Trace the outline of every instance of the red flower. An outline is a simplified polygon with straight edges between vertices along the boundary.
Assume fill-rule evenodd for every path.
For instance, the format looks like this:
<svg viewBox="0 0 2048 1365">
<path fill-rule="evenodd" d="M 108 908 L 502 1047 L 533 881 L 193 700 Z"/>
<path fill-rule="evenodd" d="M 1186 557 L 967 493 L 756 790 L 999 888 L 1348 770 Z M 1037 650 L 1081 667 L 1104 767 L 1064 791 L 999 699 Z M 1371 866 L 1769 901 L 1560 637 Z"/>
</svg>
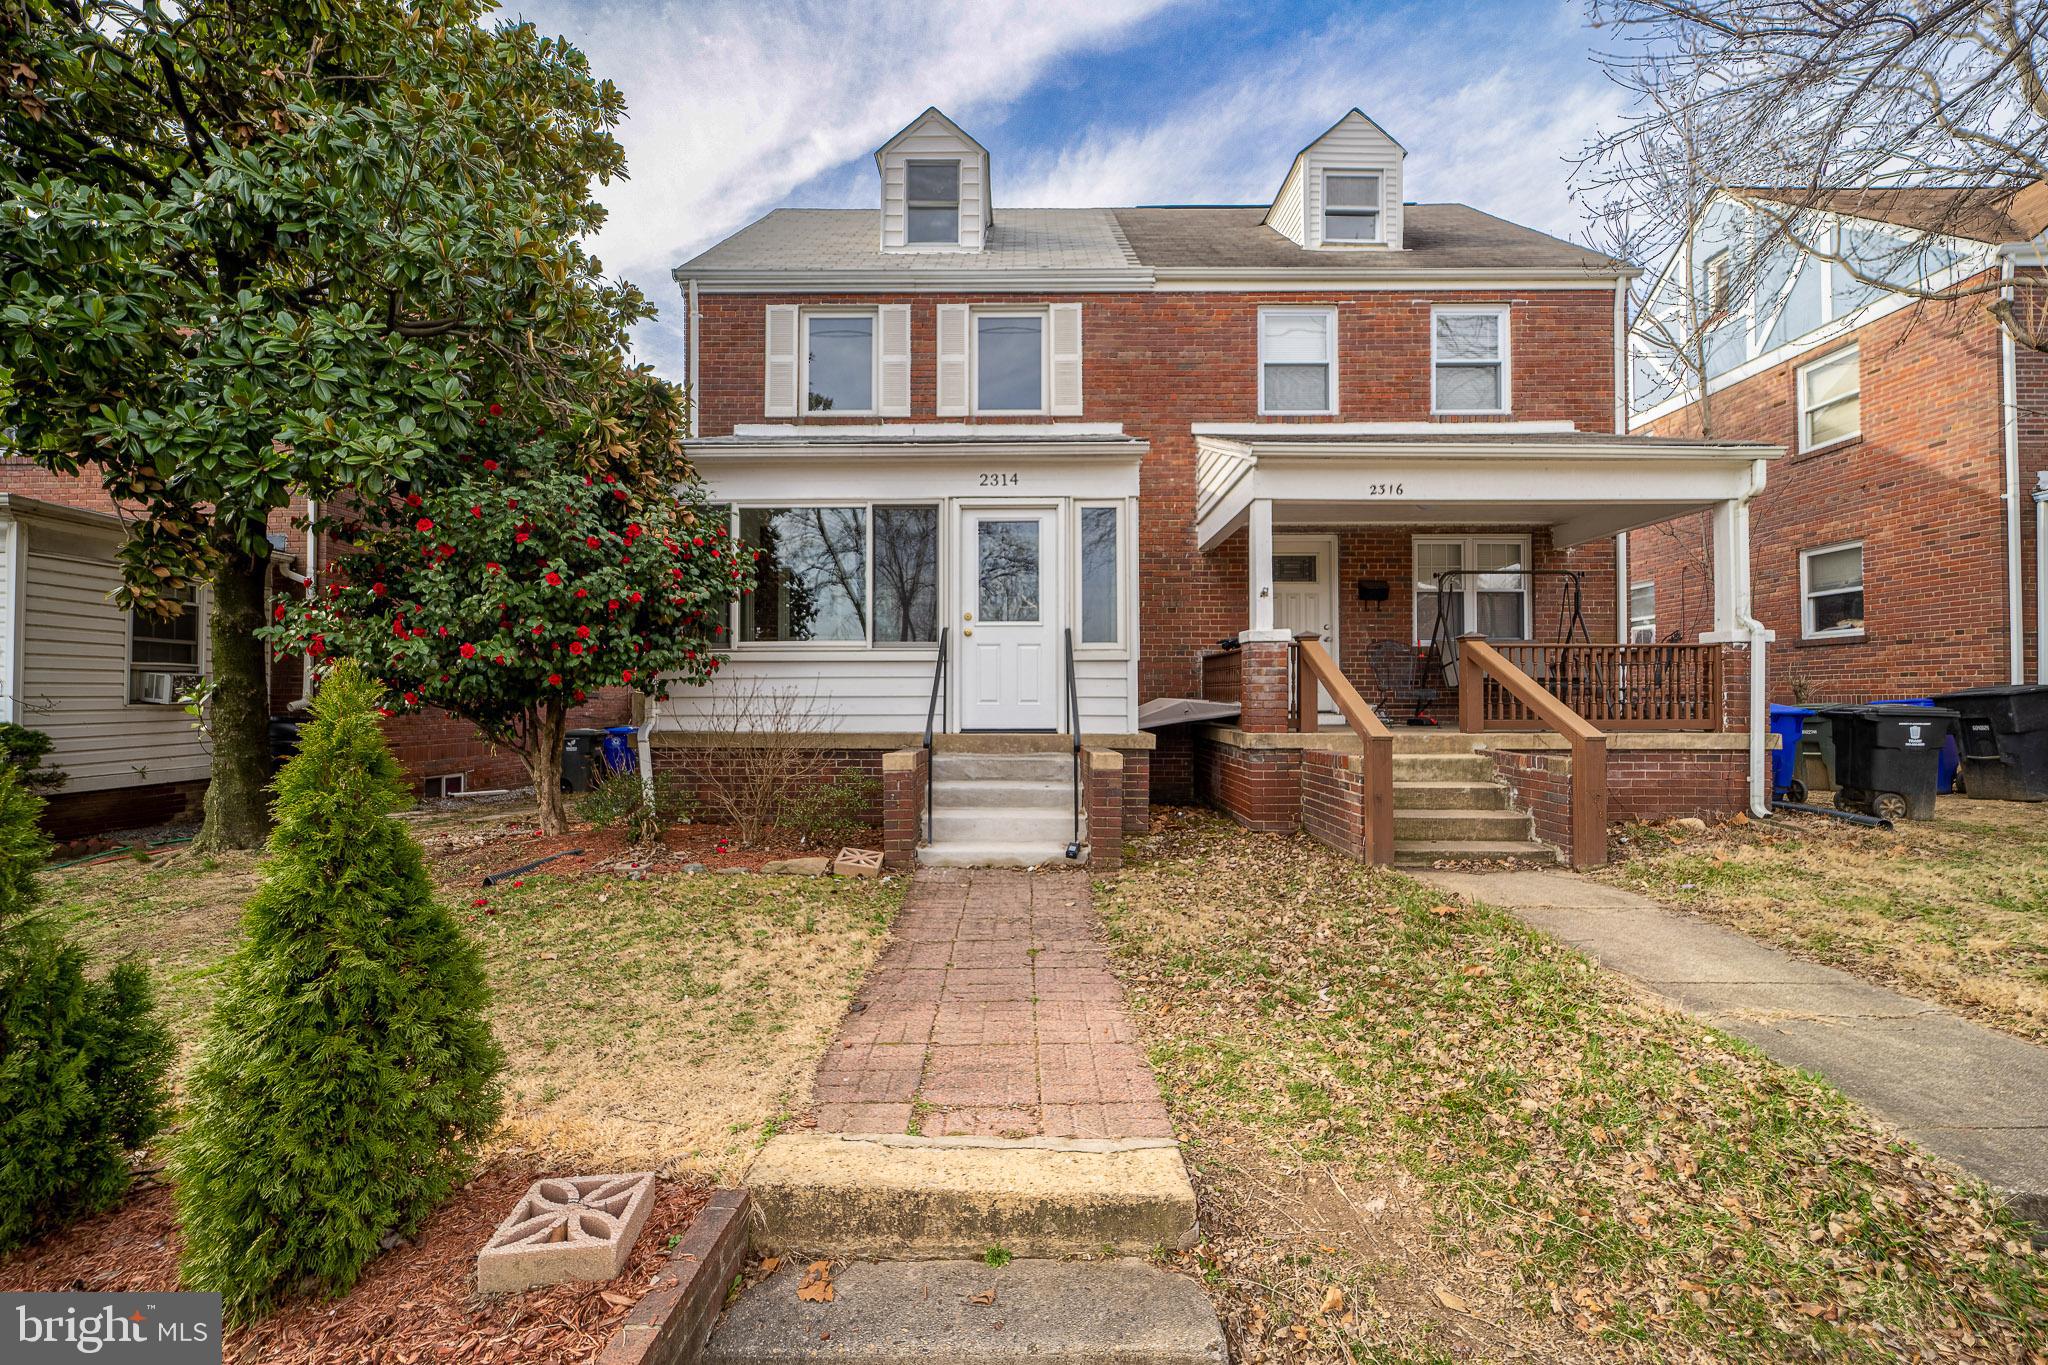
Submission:
<svg viewBox="0 0 2048 1365">
<path fill-rule="evenodd" d="M 276 606 L 273 614 L 274 620 L 282 620 L 286 615 L 287 609 L 284 603 L 280 602 Z"/>
<path fill-rule="evenodd" d="M 600 547 L 601 542 L 599 538 L 593 535 L 586 538 L 586 543 L 587 547 L 595 549 Z"/>
<path fill-rule="evenodd" d="M 519 531 L 515 533 L 515 543 L 523 543 L 529 539 L 529 533 L 525 531 Z"/>
<path fill-rule="evenodd" d="M 524 886 L 523 878 L 518 880 L 514 880 L 511 884 L 514 888 L 520 888 Z"/>
<path fill-rule="evenodd" d="M 586 694 L 583 689 L 574 689 L 573 697 L 577 701 L 581 701 L 586 700 Z"/>
<path fill-rule="evenodd" d="M 408 691 L 403 694 L 403 700 L 409 705 L 413 705 L 418 703 L 419 698 L 417 693 L 412 691 Z"/>
<path fill-rule="evenodd" d="M 643 600 L 641 592 L 636 591 L 629 594 L 628 601 L 637 604 Z"/>
<path fill-rule="evenodd" d="M 575 589 L 574 596 L 577 598 L 583 598 L 587 597 L 587 590 L 582 588 Z"/>
<path fill-rule="evenodd" d="M 502 415 L 502 408 L 500 404 L 494 402 L 489 405 L 487 410 L 489 414 L 494 417 Z"/>
<path fill-rule="evenodd" d="M 488 573 L 495 574 L 501 571 L 501 566 L 495 562 L 487 562 L 486 567 Z"/>
<path fill-rule="evenodd" d="M 422 498 L 417 494 L 408 494 L 405 500 L 408 506 L 414 508 L 419 508 L 422 504 Z"/>
<path fill-rule="evenodd" d="M 617 481 L 616 476 L 611 474 L 603 475 L 605 484 L 615 484 Z"/>
<path fill-rule="evenodd" d="M 620 602 L 616 599 L 609 599 L 607 603 L 607 607 L 609 611 L 616 612 L 620 606 Z"/>
<path fill-rule="evenodd" d="M 481 505 L 473 505 L 471 509 L 473 517 L 481 518 L 482 514 Z"/>
<path fill-rule="evenodd" d="M 585 645 L 580 641 L 572 641 L 569 646 L 569 652 L 573 655 L 581 655 L 585 650 Z"/>
<path fill-rule="evenodd" d="M 560 673 L 551 673 L 547 680 L 549 685 L 553 686 L 557 686 L 561 685 L 562 679 Z"/>
<path fill-rule="evenodd" d="M 588 639 L 591 633 L 590 628 L 586 625 L 578 625 L 574 633 L 578 639 Z"/>
<path fill-rule="evenodd" d="M 392 717 L 395 713 L 388 708 L 379 706 L 377 709 L 380 716 L 387 718 Z"/>
<path fill-rule="evenodd" d="M 435 524 L 430 518 L 422 517 L 416 521 L 415 526 L 416 531 L 423 534 L 429 532 L 433 529 Z"/>
<path fill-rule="evenodd" d="M 692 542 L 693 546 L 700 547 L 704 546 L 704 539 L 700 536 L 692 537 Z"/>
<path fill-rule="evenodd" d="M 308 646 L 307 653 L 317 656 L 325 651 L 324 636 L 316 634 L 312 638 Z"/>
<path fill-rule="evenodd" d="M 468 659 L 474 657 L 477 652 L 476 646 L 473 643 L 465 642 L 459 646 L 459 654 L 461 658 Z"/>
<path fill-rule="evenodd" d="M 545 582 L 550 586 L 560 586 L 562 582 L 561 576 L 558 572 L 550 571 L 545 576 Z"/>
<path fill-rule="evenodd" d="M 484 907 L 487 903 L 487 898 L 483 897 L 479 897 L 474 899 L 472 903 L 474 907 Z"/>
<path fill-rule="evenodd" d="M 486 471 L 493 472 L 497 471 L 499 467 L 498 461 L 487 459 L 483 463 L 483 467 Z"/>
<path fill-rule="evenodd" d="M 622 671 L 622 681 L 626 683 L 631 683 L 635 672 L 629 668 Z"/>
<path fill-rule="evenodd" d="M 371 591 L 374 597 L 384 597 L 387 593 L 387 589 L 385 584 L 381 582 L 376 582 L 371 585 Z"/>
<path fill-rule="evenodd" d="M 504 655 L 500 654 L 493 657 L 496 664 L 503 665 L 506 663 L 506 659 Z"/>
</svg>

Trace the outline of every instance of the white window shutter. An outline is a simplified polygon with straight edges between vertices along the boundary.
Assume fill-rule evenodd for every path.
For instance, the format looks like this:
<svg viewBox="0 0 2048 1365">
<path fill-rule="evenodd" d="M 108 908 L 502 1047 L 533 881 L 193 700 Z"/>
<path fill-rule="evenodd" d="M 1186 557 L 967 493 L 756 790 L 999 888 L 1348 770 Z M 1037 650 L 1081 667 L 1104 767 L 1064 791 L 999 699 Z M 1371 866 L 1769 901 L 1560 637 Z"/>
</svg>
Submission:
<svg viewBox="0 0 2048 1365">
<path fill-rule="evenodd" d="M 766 308 L 765 328 L 766 346 L 764 393 L 764 416 L 794 417 L 798 415 L 798 363 L 800 309 L 792 305 L 771 305 Z"/>
<path fill-rule="evenodd" d="M 1083 410 L 1082 373 L 1082 305 L 1074 304 L 1051 304 L 1049 321 L 1050 339 L 1050 414 L 1060 416 L 1080 416 Z"/>
<path fill-rule="evenodd" d="M 937 339 L 936 414 L 942 416 L 966 416 L 970 406 L 969 371 L 969 342 L 970 308 L 965 305 L 940 305 L 937 310 Z"/>
<path fill-rule="evenodd" d="M 877 402 L 877 413 L 882 416 L 908 417 L 911 412 L 910 307 L 906 305 L 883 305 L 878 310 L 879 355 L 880 377 Z"/>
</svg>

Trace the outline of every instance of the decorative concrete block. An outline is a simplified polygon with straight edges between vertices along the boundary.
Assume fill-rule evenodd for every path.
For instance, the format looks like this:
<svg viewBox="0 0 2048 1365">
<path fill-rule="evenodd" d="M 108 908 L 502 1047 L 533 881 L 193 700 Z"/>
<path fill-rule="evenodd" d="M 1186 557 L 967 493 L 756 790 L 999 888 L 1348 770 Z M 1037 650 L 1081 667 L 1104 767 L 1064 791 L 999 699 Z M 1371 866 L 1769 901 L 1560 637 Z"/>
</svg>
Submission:
<svg viewBox="0 0 2048 1365">
<path fill-rule="evenodd" d="M 477 1255 L 477 1287 L 480 1292 L 506 1292 L 564 1282 L 596 1282 L 618 1276 L 652 1208 L 655 1176 L 650 1172 L 539 1179 L 531 1186 Z"/>
<path fill-rule="evenodd" d="M 847 847 L 842 849 L 832 863 L 832 871 L 835 875 L 879 878 L 883 871 L 883 853 L 879 850 L 869 850 Z"/>
</svg>

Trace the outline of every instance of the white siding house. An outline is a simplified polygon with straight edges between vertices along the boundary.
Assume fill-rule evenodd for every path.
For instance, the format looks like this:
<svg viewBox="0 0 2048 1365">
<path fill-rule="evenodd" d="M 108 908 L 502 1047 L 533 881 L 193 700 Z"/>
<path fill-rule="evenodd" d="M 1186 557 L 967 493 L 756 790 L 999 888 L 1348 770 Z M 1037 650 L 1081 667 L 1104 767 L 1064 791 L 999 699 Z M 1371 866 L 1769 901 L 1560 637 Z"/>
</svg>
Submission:
<svg viewBox="0 0 2048 1365">
<path fill-rule="evenodd" d="M 1267 216 L 1267 224 L 1298 245 L 1312 249 L 1343 250 L 1401 250 L 1403 239 L 1403 170 L 1406 150 L 1360 110 L 1353 109 L 1296 156 Z"/>
<path fill-rule="evenodd" d="M 137 659 L 131 615 L 112 600 L 122 578 L 117 554 L 127 532 L 120 518 L 0 492 L 0 640 L 1 718 L 48 733 L 55 742 L 48 761 L 66 774 L 66 794 L 205 779 L 210 756 L 181 705 L 137 700 L 137 672 L 187 672 L 160 659 Z M 204 594 L 194 607 L 191 673 L 205 670 Z M 175 643 L 155 653 L 178 653 Z"/>
</svg>

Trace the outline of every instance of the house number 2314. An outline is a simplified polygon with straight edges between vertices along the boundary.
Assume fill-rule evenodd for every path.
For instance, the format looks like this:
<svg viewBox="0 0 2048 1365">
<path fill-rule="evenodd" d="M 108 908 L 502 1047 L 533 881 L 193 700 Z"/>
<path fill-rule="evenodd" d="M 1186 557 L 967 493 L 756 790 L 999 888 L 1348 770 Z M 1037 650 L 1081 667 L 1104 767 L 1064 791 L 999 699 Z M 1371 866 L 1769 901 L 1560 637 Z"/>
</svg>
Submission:
<svg viewBox="0 0 2048 1365">
<path fill-rule="evenodd" d="M 1021 476 L 1016 473 L 992 473 L 984 472 L 979 475 L 979 487 L 1007 487 L 1018 486 L 1021 482 Z"/>
</svg>

